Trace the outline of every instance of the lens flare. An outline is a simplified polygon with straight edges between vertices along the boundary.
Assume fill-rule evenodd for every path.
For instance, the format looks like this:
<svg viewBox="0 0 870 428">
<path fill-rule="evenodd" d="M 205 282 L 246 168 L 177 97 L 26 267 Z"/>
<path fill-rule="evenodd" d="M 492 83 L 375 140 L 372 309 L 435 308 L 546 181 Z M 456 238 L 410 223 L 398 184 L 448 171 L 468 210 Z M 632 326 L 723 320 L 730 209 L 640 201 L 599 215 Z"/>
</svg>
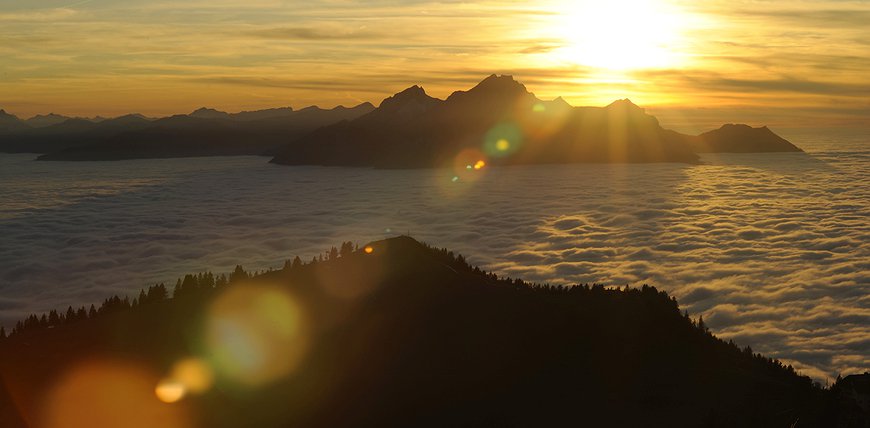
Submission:
<svg viewBox="0 0 870 428">
<path fill-rule="evenodd" d="M 364 252 L 367 254 L 372 254 L 374 252 L 374 248 L 370 246 L 366 246 L 364 249 Z"/>
<path fill-rule="evenodd" d="M 186 395 L 187 391 L 184 385 L 176 381 L 168 379 L 161 380 L 155 388 L 155 394 L 159 400 L 165 403 L 174 403 L 182 399 Z"/>
<path fill-rule="evenodd" d="M 196 358 L 187 358 L 175 364 L 172 371 L 171 378 L 175 380 L 185 387 L 190 392 L 199 394 L 205 392 L 212 386 L 214 379 L 214 374 L 212 368 L 203 360 Z"/>
<path fill-rule="evenodd" d="M 122 360 L 100 360 L 87 361 L 77 364 L 63 375 L 45 396 L 36 426 L 48 428 L 113 428 L 117 427 L 142 428 L 162 427 L 169 428 L 182 428 L 191 426 L 189 415 L 184 405 L 168 406 L 164 403 L 177 401 L 183 394 L 179 385 L 158 383 L 158 378 L 153 371 L 142 365 Z"/>
<path fill-rule="evenodd" d="M 496 125 L 488 131 L 484 139 L 483 148 L 486 155 L 497 158 L 502 157 L 506 157 L 516 152 L 520 147 L 523 141 L 523 134 L 522 130 L 517 124 L 510 122 L 503 122 Z"/>
<path fill-rule="evenodd" d="M 477 181 L 481 177 L 480 170 L 486 163 L 486 155 L 478 149 L 469 148 L 459 152 L 454 159 L 453 168 L 453 177 L 457 177 L 454 182 L 458 181 L 471 182 Z"/>
<path fill-rule="evenodd" d="M 307 351 L 307 340 L 304 313 L 294 298 L 278 287 L 242 284 L 230 288 L 211 305 L 206 325 L 206 343 L 213 366 L 219 375 L 246 386 L 261 386 L 292 374 Z M 178 369 L 179 379 L 186 380 L 186 386 L 192 387 L 210 384 L 210 369 L 192 363 Z"/>
</svg>

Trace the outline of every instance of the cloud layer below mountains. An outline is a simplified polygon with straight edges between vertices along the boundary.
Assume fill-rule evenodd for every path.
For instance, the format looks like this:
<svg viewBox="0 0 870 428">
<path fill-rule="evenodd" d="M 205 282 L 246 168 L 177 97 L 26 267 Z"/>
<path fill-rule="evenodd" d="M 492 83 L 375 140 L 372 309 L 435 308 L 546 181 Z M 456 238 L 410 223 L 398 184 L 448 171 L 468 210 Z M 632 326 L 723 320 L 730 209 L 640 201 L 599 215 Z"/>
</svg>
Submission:
<svg viewBox="0 0 870 428">
<path fill-rule="evenodd" d="M 249 270 L 280 266 L 295 254 L 308 259 L 345 239 L 363 242 L 403 233 L 468 255 L 470 260 L 502 275 L 555 283 L 652 284 L 676 296 L 693 317 L 700 315 L 717 335 L 782 359 L 817 378 L 870 369 L 870 196 L 870 153 L 860 144 L 834 151 L 823 148 L 810 153 L 706 156 L 704 165 L 583 165 L 482 168 L 479 180 L 452 182 L 453 173 L 445 170 L 388 171 L 268 165 L 265 158 L 212 158 L 100 163 L 33 163 L 27 155 L 0 155 L 0 320 L 6 326 L 32 312 L 98 302 L 113 293 L 133 293 L 156 282 L 173 283 L 177 275 L 209 269 L 224 273 L 240 262 Z"/>
</svg>

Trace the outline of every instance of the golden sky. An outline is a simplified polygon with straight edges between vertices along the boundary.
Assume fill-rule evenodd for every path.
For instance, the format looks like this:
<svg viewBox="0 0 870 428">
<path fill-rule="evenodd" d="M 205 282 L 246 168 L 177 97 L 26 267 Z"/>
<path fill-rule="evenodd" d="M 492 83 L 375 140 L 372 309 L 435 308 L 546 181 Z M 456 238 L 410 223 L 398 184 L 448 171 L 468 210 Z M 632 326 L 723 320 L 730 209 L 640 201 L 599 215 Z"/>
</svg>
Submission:
<svg viewBox="0 0 870 428">
<path fill-rule="evenodd" d="M 492 0 L 480 1 L 207 0 L 161 1 L 125 0 L 6 0 L 0 3 L 0 107 L 23 118 L 47 112 L 88 116 L 138 112 L 152 116 L 186 113 L 202 105 L 232 111 L 284 106 L 378 104 L 382 98 L 418 83 L 431 95 L 443 98 L 454 90 L 467 89 L 491 73 L 512 74 L 542 99 L 562 96 L 573 105 L 603 105 L 626 96 L 661 117 L 663 124 L 685 129 L 735 121 L 784 127 L 815 126 L 870 126 L 870 1 L 808 0 L 804 1 L 564 0 L 525 2 Z"/>
</svg>

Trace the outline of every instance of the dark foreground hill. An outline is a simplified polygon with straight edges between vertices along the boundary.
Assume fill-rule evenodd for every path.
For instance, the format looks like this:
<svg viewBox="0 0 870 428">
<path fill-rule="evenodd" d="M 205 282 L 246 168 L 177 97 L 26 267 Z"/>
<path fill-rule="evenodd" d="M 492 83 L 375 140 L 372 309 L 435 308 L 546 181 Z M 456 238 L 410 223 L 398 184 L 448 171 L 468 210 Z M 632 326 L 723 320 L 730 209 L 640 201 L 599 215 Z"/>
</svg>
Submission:
<svg viewBox="0 0 870 428">
<path fill-rule="evenodd" d="M 498 278 L 469 266 L 460 255 L 424 246 L 408 237 L 378 241 L 355 251 L 350 243 L 330 252 L 325 261 L 289 261 L 284 269 L 250 277 L 239 267 L 231 276 L 190 275 L 179 281 L 170 300 L 165 286 L 154 286 L 133 300 L 110 298 L 101 307 L 27 319 L 0 346 L 0 427 L 47 426 L 58 420 L 69 426 L 335 427 L 394 426 L 823 427 L 836 426 L 837 418 L 829 393 L 778 362 L 717 339 L 679 311 L 676 301 L 652 287 L 617 290 L 599 286 L 551 287 Z M 186 391 L 192 394 L 171 405 L 158 402 L 152 390 L 163 376 L 171 376 L 157 391 L 170 402 Z"/>
</svg>

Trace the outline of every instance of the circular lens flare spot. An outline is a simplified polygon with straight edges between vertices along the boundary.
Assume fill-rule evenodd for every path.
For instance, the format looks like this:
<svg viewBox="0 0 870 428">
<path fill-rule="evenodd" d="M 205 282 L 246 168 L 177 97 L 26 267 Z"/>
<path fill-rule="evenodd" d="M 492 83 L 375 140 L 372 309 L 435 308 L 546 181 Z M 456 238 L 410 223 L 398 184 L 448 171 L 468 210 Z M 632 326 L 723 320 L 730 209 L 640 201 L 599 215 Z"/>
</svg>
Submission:
<svg viewBox="0 0 870 428">
<path fill-rule="evenodd" d="M 479 160 L 474 164 L 473 168 L 476 170 L 479 170 L 486 166 L 486 165 L 485 161 L 481 160 Z"/>
<path fill-rule="evenodd" d="M 496 125 L 488 131 L 485 137 L 483 147 L 484 151 L 488 156 L 497 158 L 502 157 L 506 157 L 516 152 L 523 141 L 523 133 L 521 129 L 517 124 L 510 122 L 503 122 Z"/>
<path fill-rule="evenodd" d="M 303 311 L 294 298 L 280 288 L 261 285 L 248 285 L 244 284 L 230 288 L 215 300 L 210 309 L 206 327 L 206 341 L 215 371 L 220 375 L 238 383 L 249 386 L 260 386 L 290 375 L 301 361 L 307 349 L 307 339 Z M 200 370 L 191 366 L 189 370 L 192 379 L 195 371 Z"/>
<path fill-rule="evenodd" d="M 168 406 L 163 403 L 180 399 L 180 386 L 159 382 L 158 376 L 146 366 L 126 360 L 106 359 L 93 359 L 74 364 L 70 369 L 60 376 L 50 390 L 42 396 L 43 401 L 32 426 L 50 428 L 108 428 L 112 427 L 139 428 L 182 428 L 191 426 L 189 410 L 184 404 Z"/>
<path fill-rule="evenodd" d="M 182 385 L 186 391 L 199 394 L 205 392 L 212 386 L 214 379 L 214 374 L 210 366 L 203 360 L 196 358 L 187 358 L 176 363 L 173 367 L 171 375 L 171 379 Z"/>
<path fill-rule="evenodd" d="M 165 379 L 160 381 L 155 388 L 155 394 L 159 400 L 165 403 L 174 403 L 182 399 L 186 395 L 187 391 L 184 385 L 177 381 L 169 379 Z"/>
</svg>

